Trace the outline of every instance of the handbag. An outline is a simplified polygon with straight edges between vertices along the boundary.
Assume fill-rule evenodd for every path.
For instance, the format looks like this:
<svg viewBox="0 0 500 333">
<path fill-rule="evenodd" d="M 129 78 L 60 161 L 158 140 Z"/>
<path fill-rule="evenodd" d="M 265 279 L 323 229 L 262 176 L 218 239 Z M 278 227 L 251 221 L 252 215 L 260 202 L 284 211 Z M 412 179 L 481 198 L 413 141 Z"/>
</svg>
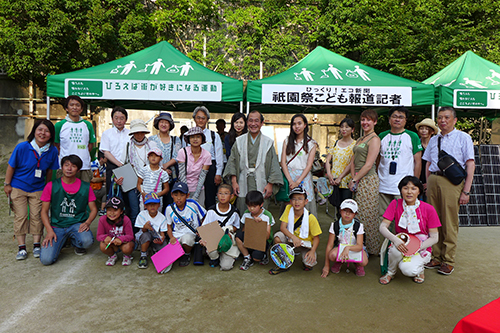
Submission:
<svg viewBox="0 0 500 333">
<path fill-rule="evenodd" d="M 341 203 L 341 200 L 340 189 L 338 185 L 332 185 L 333 191 L 332 189 L 332 193 L 328 198 L 328 199 L 331 205 L 332 205 L 335 207 L 340 207 Z"/>
<path fill-rule="evenodd" d="M 438 161 L 437 165 L 442 172 L 445 177 L 454 185 L 458 185 L 465 179 L 467 175 L 465 171 L 462 167 L 456 160 L 455 158 L 447 153 L 443 150 L 441 150 L 441 141 L 442 137 L 438 137 Z"/>
<path fill-rule="evenodd" d="M 289 182 L 282 170 L 281 170 L 283 178 L 283 186 L 281 186 L 279 190 L 275 196 L 275 199 L 279 202 L 288 202 L 290 201 L 289 196 Z M 286 164 L 287 165 L 296 157 L 303 148 L 302 146 L 295 154 Z"/>
<path fill-rule="evenodd" d="M 311 169 L 312 175 L 316 176 L 317 177 L 323 177 L 325 173 L 324 168 L 324 163 L 322 159 L 318 150 L 316 150 L 314 161 Z"/>
</svg>

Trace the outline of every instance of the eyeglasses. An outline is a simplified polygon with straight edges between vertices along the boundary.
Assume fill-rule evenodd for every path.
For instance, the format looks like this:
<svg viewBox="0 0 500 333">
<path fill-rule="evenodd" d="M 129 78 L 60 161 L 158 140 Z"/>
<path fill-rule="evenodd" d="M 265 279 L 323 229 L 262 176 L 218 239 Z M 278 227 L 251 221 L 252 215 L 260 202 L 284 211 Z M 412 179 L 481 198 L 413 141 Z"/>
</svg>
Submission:
<svg viewBox="0 0 500 333">
<path fill-rule="evenodd" d="M 396 115 L 391 115 L 391 117 L 389 117 L 393 119 L 397 119 L 404 120 L 406 117 L 403 115 L 398 115 L 400 116 Z"/>
<path fill-rule="evenodd" d="M 195 119 L 200 120 L 204 120 L 208 118 L 201 116 L 200 116 L 196 116 Z"/>
</svg>

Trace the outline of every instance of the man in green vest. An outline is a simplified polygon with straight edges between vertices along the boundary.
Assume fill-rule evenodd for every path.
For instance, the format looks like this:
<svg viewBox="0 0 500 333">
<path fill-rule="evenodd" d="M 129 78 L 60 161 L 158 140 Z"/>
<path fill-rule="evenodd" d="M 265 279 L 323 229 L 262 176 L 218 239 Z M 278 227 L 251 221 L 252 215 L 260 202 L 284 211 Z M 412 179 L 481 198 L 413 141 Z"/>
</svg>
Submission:
<svg viewBox="0 0 500 333">
<path fill-rule="evenodd" d="M 82 181 L 76 177 L 77 172 L 82 168 L 82 160 L 76 155 L 69 155 L 62 158 L 61 163 L 61 167 L 63 174 L 62 178 L 57 179 L 47 184 L 44 189 L 41 198 L 42 204 L 41 217 L 43 224 L 47 231 L 46 235 L 42 243 L 40 260 L 43 265 L 49 265 L 54 263 L 57 259 L 68 238 L 70 238 L 76 254 L 81 255 L 86 253 L 85 249 L 91 246 L 94 240 L 92 232 L 90 230 L 90 226 L 97 214 L 96 199 L 89 183 Z M 91 208 L 89 214 L 87 207 Z"/>
</svg>

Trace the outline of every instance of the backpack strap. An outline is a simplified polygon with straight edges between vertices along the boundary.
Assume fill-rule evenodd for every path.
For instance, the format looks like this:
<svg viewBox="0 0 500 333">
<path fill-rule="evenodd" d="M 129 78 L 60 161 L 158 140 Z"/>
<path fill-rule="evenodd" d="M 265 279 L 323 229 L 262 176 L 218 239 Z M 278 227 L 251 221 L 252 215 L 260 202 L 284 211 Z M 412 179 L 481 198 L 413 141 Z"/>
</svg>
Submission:
<svg viewBox="0 0 500 333">
<path fill-rule="evenodd" d="M 194 234 L 197 234 L 197 232 L 183 217 L 179 214 L 175 208 L 173 203 L 170 205 L 174 213 L 184 225 L 190 229 Z"/>
<path fill-rule="evenodd" d="M 303 215 L 302 214 L 294 224 L 294 233 L 296 229 L 300 227 L 301 227 L 303 219 Z"/>
</svg>

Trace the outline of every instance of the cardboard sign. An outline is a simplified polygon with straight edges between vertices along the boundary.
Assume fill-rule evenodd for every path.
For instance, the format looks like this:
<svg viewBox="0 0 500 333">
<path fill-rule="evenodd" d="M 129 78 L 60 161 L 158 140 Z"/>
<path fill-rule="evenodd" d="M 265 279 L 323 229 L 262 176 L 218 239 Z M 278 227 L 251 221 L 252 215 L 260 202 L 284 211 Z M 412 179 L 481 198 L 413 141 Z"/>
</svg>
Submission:
<svg viewBox="0 0 500 333">
<path fill-rule="evenodd" d="M 206 241 L 207 243 L 206 245 L 207 253 L 217 250 L 219 242 L 224 234 L 224 232 L 217 221 L 216 221 L 203 225 L 197 228 L 197 230 L 202 240 Z"/>
<path fill-rule="evenodd" d="M 185 253 L 180 243 L 178 241 L 174 244 L 168 243 L 166 246 L 151 257 L 153 263 L 158 273 L 159 273 L 164 269 L 173 263 Z"/>
<path fill-rule="evenodd" d="M 267 231 L 267 227 L 268 225 L 266 221 L 257 222 L 253 219 L 247 218 L 245 220 L 245 225 L 244 246 L 247 248 L 256 250 L 264 252 L 266 251 Z"/>
</svg>

